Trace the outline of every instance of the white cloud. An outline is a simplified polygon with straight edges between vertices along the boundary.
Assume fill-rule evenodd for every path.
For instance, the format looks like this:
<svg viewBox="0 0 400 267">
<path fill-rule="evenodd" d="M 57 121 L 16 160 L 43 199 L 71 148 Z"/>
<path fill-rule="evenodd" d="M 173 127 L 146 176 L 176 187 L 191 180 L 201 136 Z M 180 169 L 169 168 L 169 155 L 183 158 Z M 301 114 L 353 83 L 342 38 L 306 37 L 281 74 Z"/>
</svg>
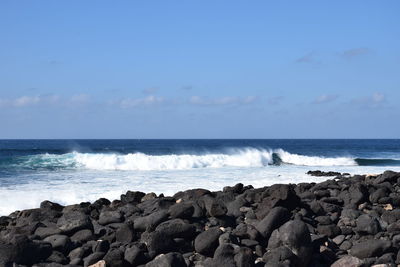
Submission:
<svg viewBox="0 0 400 267">
<path fill-rule="evenodd" d="M 5 107 L 23 107 L 35 105 L 39 103 L 42 99 L 38 96 L 21 96 L 21 97 L 10 99 L 0 99 L 0 106 Z"/>
<path fill-rule="evenodd" d="M 75 94 L 77 95 L 73 95 L 70 99 L 70 102 L 75 103 L 84 103 L 89 101 L 90 100 L 90 96 L 86 94 Z"/>
<path fill-rule="evenodd" d="M 197 96 L 193 96 L 189 99 L 189 103 L 194 105 L 215 106 L 231 105 L 242 104 L 248 104 L 252 103 L 256 100 L 256 96 L 236 97 L 228 96 L 217 98 L 210 98 Z"/>
<path fill-rule="evenodd" d="M 64 97 L 64 98 L 57 95 L 49 94 L 33 96 L 22 96 L 14 98 L 0 98 L 0 107 L 19 108 L 35 106 L 56 105 L 54 104 L 68 106 L 78 104 L 82 104 L 86 103 L 90 99 L 88 95 L 82 94 L 73 95 L 69 98 Z"/>
<path fill-rule="evenodd" d="M 158 104 L 162 103 L 165 101 L 163 97 L 153 96 L 155 95 L 151 95 L 144 98 L 127 98 L 117 101 L 117 103 L 120 107 L 124 108 L 128 108 L 142 106 L 146 106 Z"/>
<path fill-rule="evenodd" d="M 334 95 L 324 94 L 326 95 L 321 95 L 316 98 L 312 103 L 317 104 L 323 104 L 335 101 L 338 97 L 338 95 Z"/>
</svg>

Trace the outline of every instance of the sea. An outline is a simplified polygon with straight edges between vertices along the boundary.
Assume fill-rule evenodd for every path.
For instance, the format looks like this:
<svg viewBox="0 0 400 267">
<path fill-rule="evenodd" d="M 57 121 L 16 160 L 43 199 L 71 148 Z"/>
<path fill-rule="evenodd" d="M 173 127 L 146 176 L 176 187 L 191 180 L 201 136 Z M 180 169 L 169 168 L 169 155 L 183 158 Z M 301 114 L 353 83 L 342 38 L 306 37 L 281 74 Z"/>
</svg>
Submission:
<svg viewBox="0 0 400 267">
<path fill-rule="evenodd" d="M 321 182 L 328 177 L 315 177 L 305 174 L 310 170 L 335 171 L 353 174 L 377 174 L 387 170 L 400 171 L 400 139 L 375 139 L 371 140 L 347 139 L 334 140 L 314 139 L 207 139 L 159 140 L 139 139 L 119 140 L 0 140 L 0 215 L 6 215 L 16 210 L 38 207 L 43 200 L 49 200 L 65 205 L 95 200 L 102 197 L 112 200 L 117 199 L 128 190 L 161 193 L 172 195 L 176 192 L 193 188 L 203 188 L 211 190 L 221 190 L 225 186 L 241 183 L 261 187 L 277 183 Z"/>
</svg>

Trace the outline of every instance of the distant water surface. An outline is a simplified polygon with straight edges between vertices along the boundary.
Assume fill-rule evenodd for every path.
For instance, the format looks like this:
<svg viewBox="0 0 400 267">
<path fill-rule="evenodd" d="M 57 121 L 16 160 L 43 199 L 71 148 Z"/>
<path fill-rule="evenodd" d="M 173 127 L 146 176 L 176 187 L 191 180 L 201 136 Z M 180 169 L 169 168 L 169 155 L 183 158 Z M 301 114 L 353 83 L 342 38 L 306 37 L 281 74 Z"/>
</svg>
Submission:
<svg viewBox="0 0 400 267">
<path fill-rule="evenodd" d="M 162 193 L 171 195 L 180 190 L 199 187 L 217 191 L 228 185 L 233 185 L 239 182 L 259 187 L 276 183 L 294 183 L 326 180 L 304 174 L 309 170 L 319 170 L 346 172 L 353 174 L 378 173 L 388 169 L 400 171 L 400 139 L 348 140 L 277 139 L 259 140 L 250 139 L 232 140 L 184 140 L 0 140 L 0 215 L 8 214 L 14 210 L 37 207 L 42 200 L 47 199 L 64 204 L 71 204 L 86 201 L 93 201 L 101 197 L 115 199 L 128 190 Z"/>
</svg>

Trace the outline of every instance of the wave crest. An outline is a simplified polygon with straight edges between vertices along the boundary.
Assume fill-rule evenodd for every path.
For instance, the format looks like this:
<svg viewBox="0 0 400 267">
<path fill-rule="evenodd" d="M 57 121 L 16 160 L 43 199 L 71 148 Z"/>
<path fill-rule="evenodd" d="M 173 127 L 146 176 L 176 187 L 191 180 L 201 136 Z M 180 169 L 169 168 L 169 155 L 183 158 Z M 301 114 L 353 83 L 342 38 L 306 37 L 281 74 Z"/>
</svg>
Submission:
<svg viewBox="0 0 400 267">
<path fill-rule="evenodd" d="M 0 162 L 0 170 L 10 168 L 14 169 L 37 170 L 80 169 L 103 170 L 181 170 L 199 168 L 243 167 L 264 167 L 270 165 L 280 165 L 284 164 L 304 166 L 354 166 L 366 164 L 370 164 L 370 162 L 363 162 L 359 159 L 355 159 L 348 157 L 330 157 L 308 156 L 290 153 L 282 149 L 273 150 L 252 148 L 244 149 L 232 149 L 228 152 L 197 154 L 180 154 L 158 155 L 151 155 L 140 153 L 119 154 L 115 153 L 85 153 L 75 152 L 63 154 L 43 154 L 20 157 Z"/>
<path fill-rule="evenodd" d="M 313 156 L 307 156 L 295 154 L 290 153 L 281 149 L 276 149 L 276 153 L 283 162 L 289 164 L 305 166 L 354 166 L 358 165 L 354 159 L 346 157 L 336 157 L 332 158 Z"/>
<path fill-rule="evenodd" d="M 232 154 L 215 154 L 193 155 L 188 154 L 178 155 L 174 154 L 170 155 L 148 155 L 141 153 L 133 153 L 124 155 L 112 154 L 89 154 L 75 153 L 75 159 L 78 164 L 89 169 L 114 170 L 176 170 L 198 168 L 240 167 L 262 167 L 273 163 L 273 151 L 253 149 L 244 149 Z"/>
</svg>

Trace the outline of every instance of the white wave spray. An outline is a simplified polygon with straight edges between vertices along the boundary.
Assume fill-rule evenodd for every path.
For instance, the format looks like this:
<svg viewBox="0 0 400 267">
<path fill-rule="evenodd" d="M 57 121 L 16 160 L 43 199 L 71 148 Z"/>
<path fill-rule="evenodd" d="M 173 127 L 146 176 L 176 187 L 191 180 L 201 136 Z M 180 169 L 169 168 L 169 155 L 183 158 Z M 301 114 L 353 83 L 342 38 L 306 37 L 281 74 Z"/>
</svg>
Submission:
<svg viewBox="0 0 400 267">
<path fill-rule="evenodd" d="M 84 168 L 102 170 L 180 170 L 196 168 L 209 168 L 232 167 L 262 167 L 273 163 L 273 152 L 268 150 L 250 149 L 238 150 L 231 154 L 214 154 L 194 155 L 186 154 L 178 155 L 174 154 L 170 155 L 148 155 L 141 153 L 133 153 L 124 155 L 112 154 L 90 154 L 74 153 L 74 158 L 77 163 Z"/>
<path fill-rule="evenodd" d="M 307 156 L 295 154 L 290 153 L 281 149 L 278 149 L 274 151 L 284 163 L 303 166 L 356 166 L 357 164 L 354 159 L 346 157 L 335 157 L 331 158 L 314 156 Z"/>
</svg>

